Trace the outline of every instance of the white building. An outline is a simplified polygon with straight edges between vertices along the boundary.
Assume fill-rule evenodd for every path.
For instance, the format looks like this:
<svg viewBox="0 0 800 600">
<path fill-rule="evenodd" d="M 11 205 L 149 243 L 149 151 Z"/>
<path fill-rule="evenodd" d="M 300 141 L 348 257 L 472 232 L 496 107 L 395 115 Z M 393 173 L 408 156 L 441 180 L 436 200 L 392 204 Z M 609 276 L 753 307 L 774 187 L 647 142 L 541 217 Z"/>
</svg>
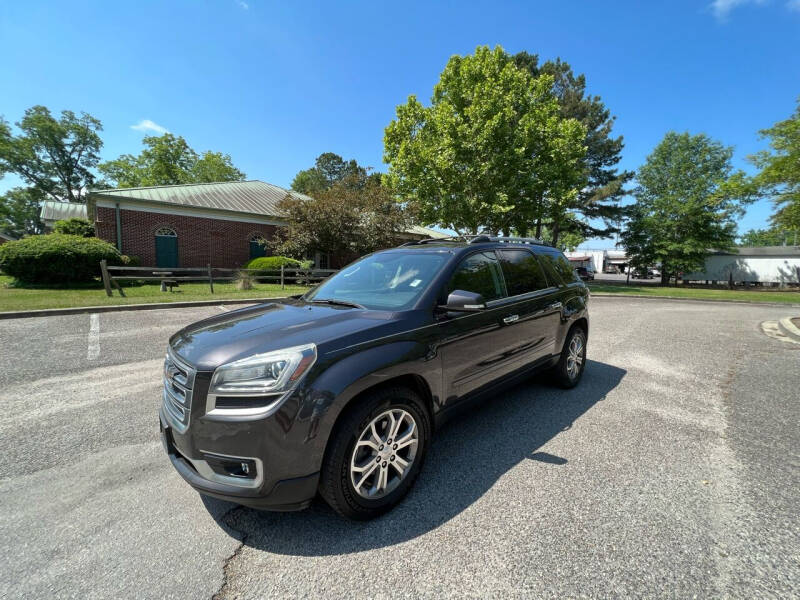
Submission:
<svg viewBox="0 0 800 600">
<path fill-rule="evenodd" d="M 615 267 L 619 272 L 623 272 L 623 267 L 628 263 L 624 250 L 590 249 L 576 249 L 578 250 L 565 252 L 566 256 L 575 267 L 581 266 L 593 269 L 597 273 L 604 273 L 608 267 Z"/>
<path fill-rule="evenodd" d="M 773 283 L 777 284 L 800 283 L 800 246 L 773 246 L 771 247 L 742 247 L 730 252 L 714 252 L 706 258 L 704 270 L 694 273 L 684 274 L 683 281 L 709 281 L 726 282 Z"/>
</svg>

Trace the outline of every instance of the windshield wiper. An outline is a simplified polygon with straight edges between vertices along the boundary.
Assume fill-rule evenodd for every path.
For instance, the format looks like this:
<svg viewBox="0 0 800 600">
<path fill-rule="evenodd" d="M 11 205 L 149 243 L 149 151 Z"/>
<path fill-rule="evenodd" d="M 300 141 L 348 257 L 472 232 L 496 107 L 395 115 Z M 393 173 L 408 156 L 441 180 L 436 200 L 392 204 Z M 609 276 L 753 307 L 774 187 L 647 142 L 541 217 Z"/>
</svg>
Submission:
<svg viewBox="0 0 800 600">
<path fill-rule="evenodd" d="M 312 299 L 311 302 L 324 304 L 333 305 L 345 306 L 354 308 L 365 309 L 363 305 L 357 303 L 344 300 L 330 299 Z"/>
</svg>

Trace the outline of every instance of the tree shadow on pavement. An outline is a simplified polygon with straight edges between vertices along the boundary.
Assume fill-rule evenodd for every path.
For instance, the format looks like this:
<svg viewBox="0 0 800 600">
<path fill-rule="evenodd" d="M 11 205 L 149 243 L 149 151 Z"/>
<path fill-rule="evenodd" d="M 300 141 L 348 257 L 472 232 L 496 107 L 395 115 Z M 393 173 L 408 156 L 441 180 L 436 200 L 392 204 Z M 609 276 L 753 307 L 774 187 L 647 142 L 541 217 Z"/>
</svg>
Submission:
<svg viewBox="0 0 800 600">
<path fill-rule="evenodd" d="M 404 501 L 387 514 L 371 522 L 354 522 L 341 518 L 319 499 L 308 510 L 291 513 L 271 513 L 241 507 L 223 512 L 221 504 L 228 507 L 234 506 L 209 498 L 204 500 L 209 511 L 222 526 L 241 533 L 245 545 L 276 554 L 307 556 L 347 554 L 401 543 L 430 531 L 462 512 L 487 492 L 501 476 L 526 459 L 554 465 L 565 465 L 569 458 L 536 451 L 561 432 L 569 429 L 573 423 L 617 386 L 626 374 L 625 370 L 611 365 L 589 360 L 581 383 L 577 388 L 567 391 L 550 386 L 540 376 L 488 399 L 446 425 L 435 435 L 420 476 Z"/>
</svg>

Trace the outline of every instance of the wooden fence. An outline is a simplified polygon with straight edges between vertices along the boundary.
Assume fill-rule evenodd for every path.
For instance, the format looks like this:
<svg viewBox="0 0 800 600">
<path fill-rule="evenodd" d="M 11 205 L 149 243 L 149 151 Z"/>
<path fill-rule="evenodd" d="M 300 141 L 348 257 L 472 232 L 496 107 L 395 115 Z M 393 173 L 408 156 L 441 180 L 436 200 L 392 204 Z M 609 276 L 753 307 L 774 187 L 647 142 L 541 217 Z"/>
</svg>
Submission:
<svg viewBox="0 0 800 600">
<path fill-rule="evenodd" d="M 168 287 L 179 286 L 181 282 L 199 281 L 208 283 L 211 293 L 214 294 L 214 281 L 234 281 L 240 278 L 239 273 L 248 273 L 254 281 L 280 284 L 282 290 L 289 282 L 298 285 L 310 285 L 318 283 L 338 271 L 333 269 L 311 269 L 281 267 L 277 269 L 236 269 L 213 267 L 209 265 L 205 267 L 182 267 L 170 268 L 115 266 L 108 265 L 106 260 L 102 260 L 100 264 L 103 283 L 108 297 L 113 295 L 112 287 L 117 289 L 121 296 L 125 296 L 124 290 L 117 282 L 122 280 L 135 281 L 154 281 L 161 282 L 163 291 Z"/>
</svg>

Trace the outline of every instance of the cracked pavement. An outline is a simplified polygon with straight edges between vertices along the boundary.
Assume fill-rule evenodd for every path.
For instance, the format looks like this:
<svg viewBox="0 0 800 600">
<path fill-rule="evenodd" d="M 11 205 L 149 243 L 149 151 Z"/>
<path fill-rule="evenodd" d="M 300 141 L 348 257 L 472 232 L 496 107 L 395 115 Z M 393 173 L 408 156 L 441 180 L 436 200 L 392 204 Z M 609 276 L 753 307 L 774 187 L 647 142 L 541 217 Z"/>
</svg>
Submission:
<svg viewBox="0 0 800 600">
<path fill-rule="evenodd" d="M 0 321 L 0 399 L 6 410 L 0 425 L 3 447 L 0 463 L 0 536 L 5 564 L 0 573 L 1 597 L 104 598 L 110 597 L 173 598 L 532 596 L 609 597 L 795 597 L 800 595 L 800 432 L 800 347 L 767 337 L 759 324 L 789 315 L 791 308 L 597 297 L 592 299 L 588 365 L 582 385 L 566 393 L 537 378 L 491 399 L 438 432 L 418 482 L 404 503 L 381 519 L 367 523 L 344 522 L 321 502 L 300 513 L 264 513 L 200 497 L 174 472 L 157 439 L 161 362 L 168 336 L 183 325 L 219 311 L 218 307 L 109 313 Z"/>
</svg>

